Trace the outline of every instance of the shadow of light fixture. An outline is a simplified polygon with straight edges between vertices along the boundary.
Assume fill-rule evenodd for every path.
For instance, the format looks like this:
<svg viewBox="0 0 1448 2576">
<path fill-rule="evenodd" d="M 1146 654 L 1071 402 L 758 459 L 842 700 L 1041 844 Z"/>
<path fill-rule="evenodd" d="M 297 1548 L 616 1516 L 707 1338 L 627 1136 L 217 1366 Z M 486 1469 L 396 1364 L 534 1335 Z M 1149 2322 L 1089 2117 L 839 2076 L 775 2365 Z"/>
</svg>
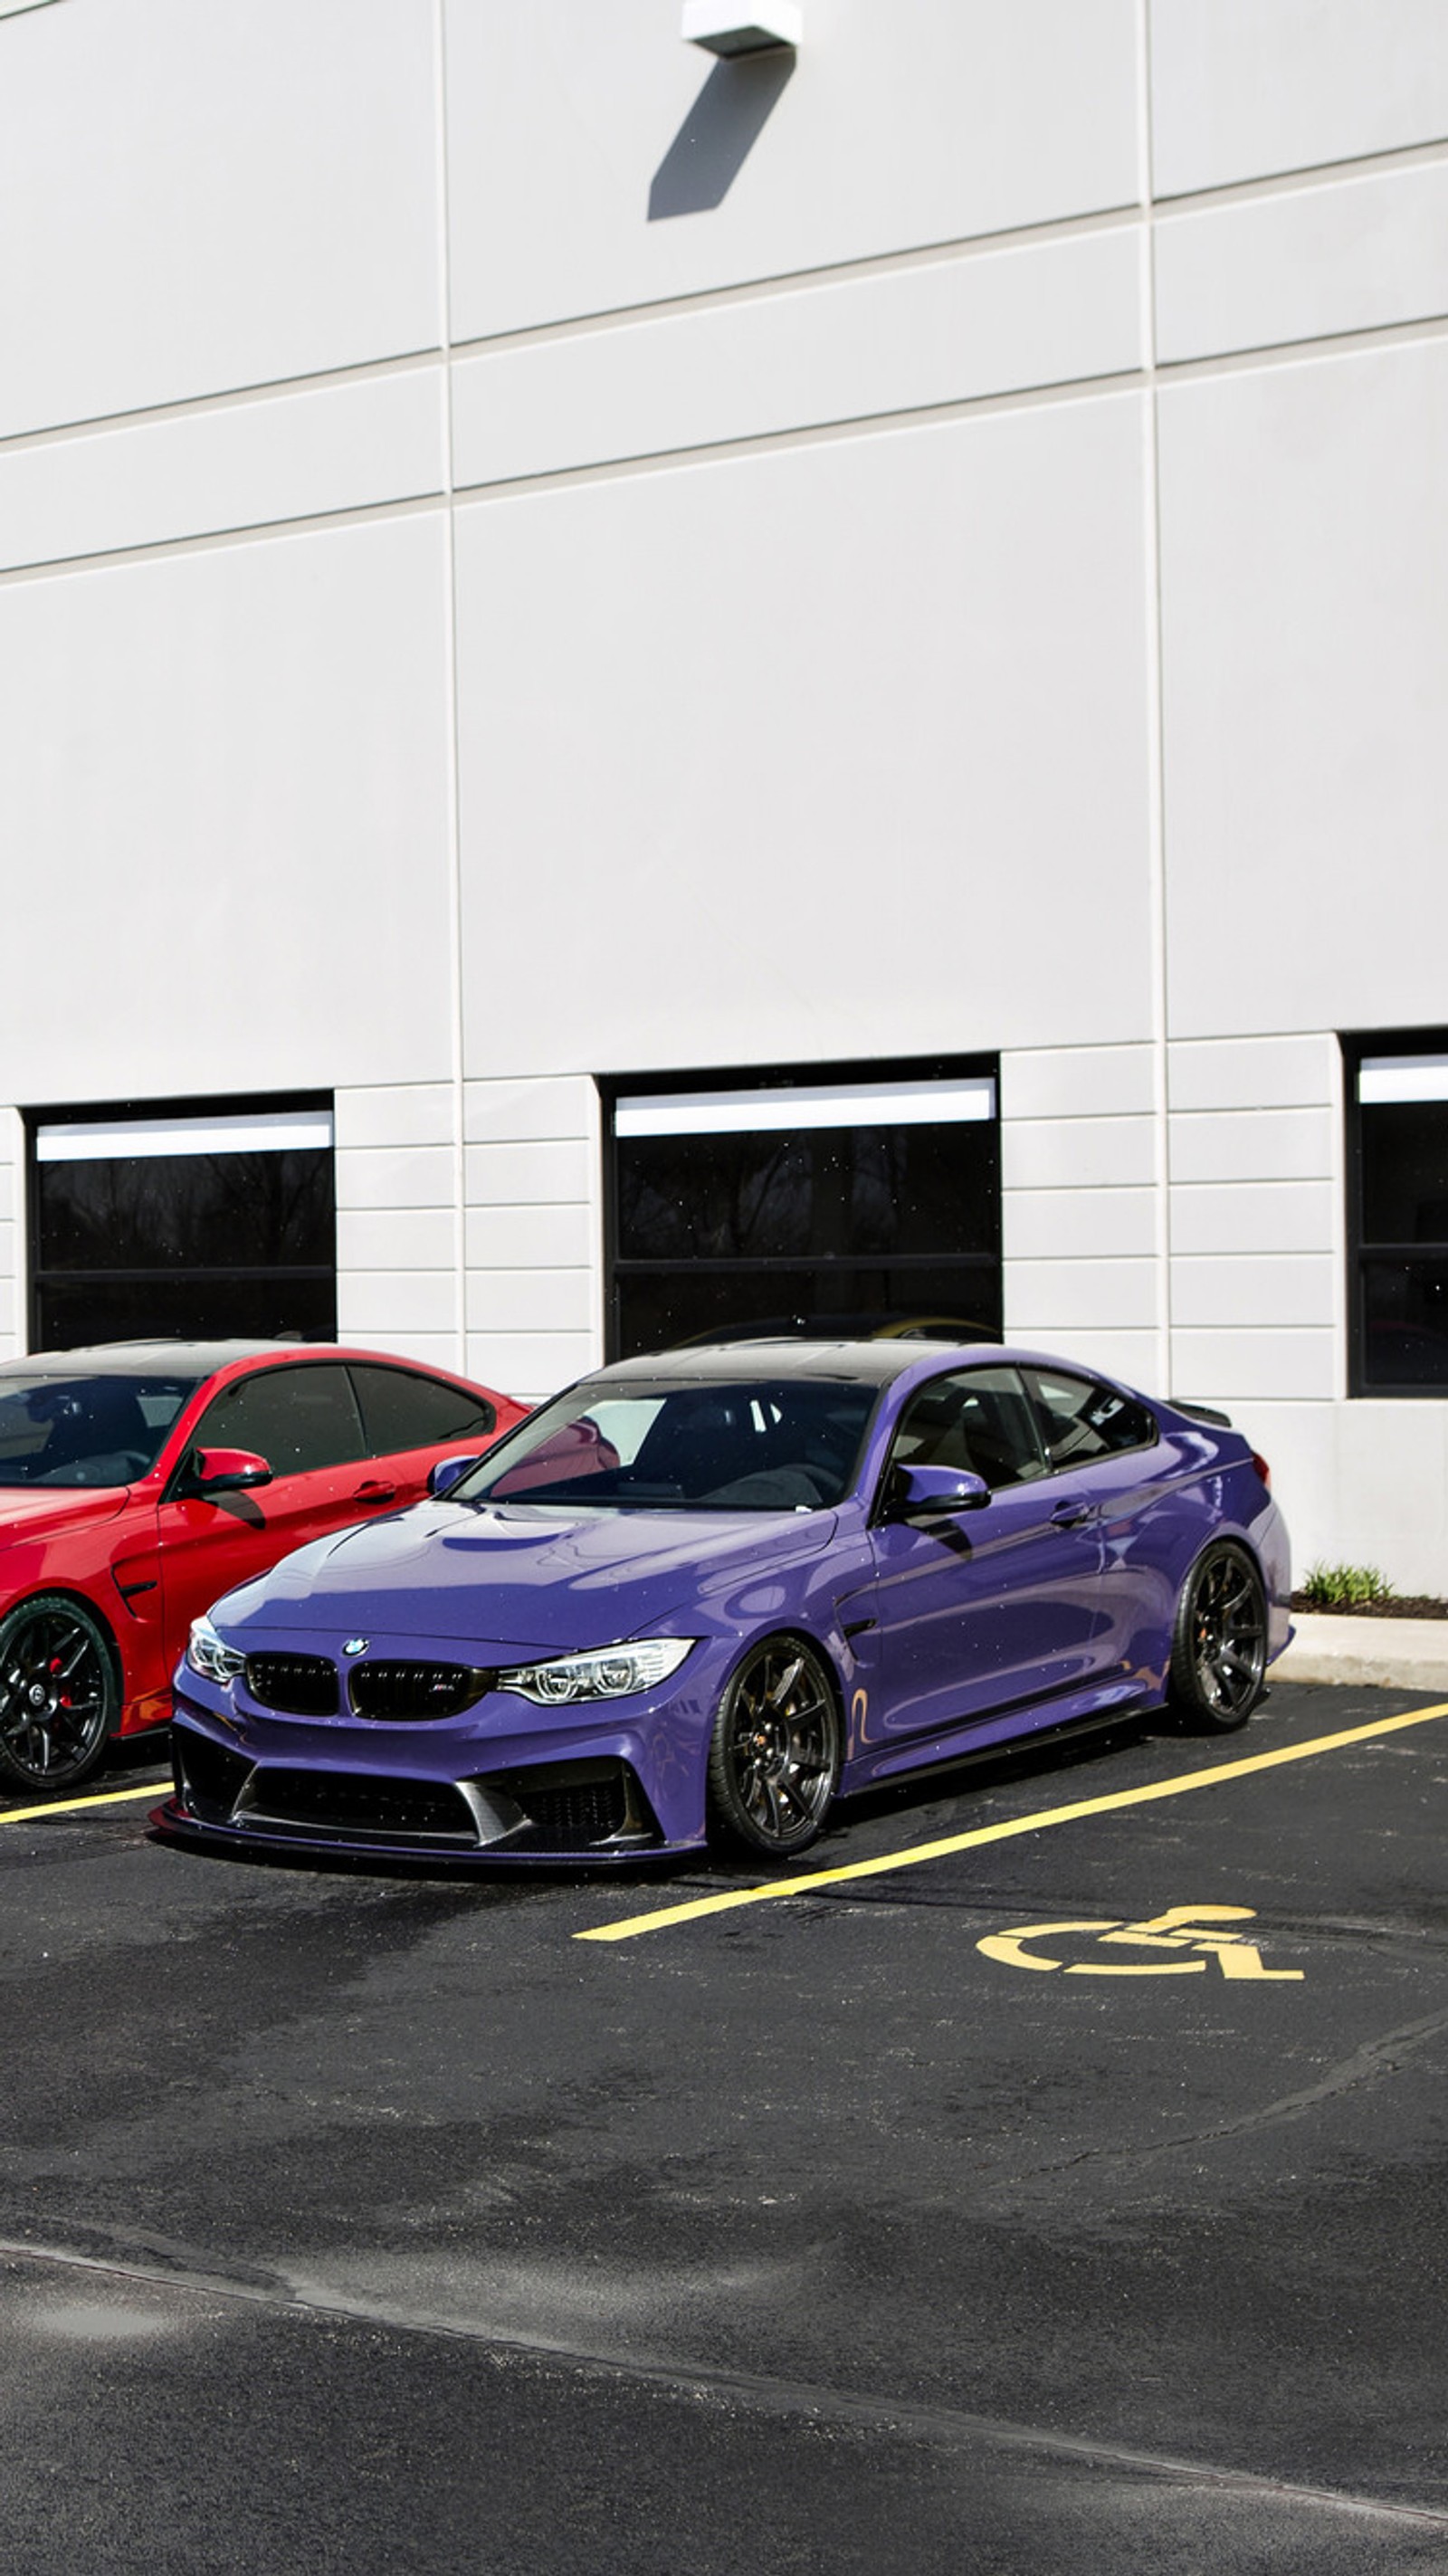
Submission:
<svg viewBox="0 0 1448 2576">
<path fill-rule="evenodd" d="M 683 0 L 682 38 L 726 59 L 786 48 L 797 49 L 802 37 L 802 9 L 797 0 L 767 0 L 756 10 L 729 0 Z"/>
<path fill-rule="evenodd" d="M 797 67 L 794 48 L 772 44 L 768 51 L 717 59 L 653 178 L 648 198 L 648 221 L 655 222 L 711 210 L 721 205 Z"/>
</svg>

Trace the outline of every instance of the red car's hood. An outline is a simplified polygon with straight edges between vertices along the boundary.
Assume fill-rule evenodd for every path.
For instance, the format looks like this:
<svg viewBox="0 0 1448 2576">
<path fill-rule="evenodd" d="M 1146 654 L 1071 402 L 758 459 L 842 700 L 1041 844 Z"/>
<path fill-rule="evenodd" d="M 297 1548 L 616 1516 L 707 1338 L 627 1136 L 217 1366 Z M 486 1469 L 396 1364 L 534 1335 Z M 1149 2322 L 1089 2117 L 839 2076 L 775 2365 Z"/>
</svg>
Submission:
<svg viewBox="0 0 1448 2576">
<path fill-rule="evenodd" d="M 130 1498 L 129 1486 L 97 1488 L 0 1488 L 0 1547 L 115 1517 L 124 1509 Z"/>
</svg>

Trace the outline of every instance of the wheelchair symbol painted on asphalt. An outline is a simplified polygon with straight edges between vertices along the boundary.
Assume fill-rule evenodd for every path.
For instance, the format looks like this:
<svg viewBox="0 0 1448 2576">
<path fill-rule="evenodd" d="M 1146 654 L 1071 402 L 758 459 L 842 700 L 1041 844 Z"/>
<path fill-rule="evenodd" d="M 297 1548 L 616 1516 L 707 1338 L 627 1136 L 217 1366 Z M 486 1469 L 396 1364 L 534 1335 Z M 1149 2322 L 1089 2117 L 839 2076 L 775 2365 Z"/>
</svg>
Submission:
<svg viewBox="0 0 1448 2576">
<path fill-rule="evenodd" d="M 1263 1965 L 1260 1950 L 1239 1931 L 1209 1927 L 1255 1921 L 1254 1909 L 1236 1906 L 1176 1906 L 1153 1918 L 1135 1922 L 1115 1920 L 1065 1920 L 1023 1926 L 981 1939 L 976 1945 L 984 1955 L 1008 1965 L 1038 1971 L 1062 1970 L 1067 1975 L 1134 1977 L 1205 1973 L 1214 1958 L 1223 1976 L 1231 1980 L 1302 1981 L 1301 1969 L 1269 1969 Z M 1065 1935 L 1094 1935 L 1099 1943 L 1204 1955 L 1129 1961 L 1079 1960 L 1069 1962 L 1027 1946 L 1049 1941 L 1054 1945 Z"/>
</svg>

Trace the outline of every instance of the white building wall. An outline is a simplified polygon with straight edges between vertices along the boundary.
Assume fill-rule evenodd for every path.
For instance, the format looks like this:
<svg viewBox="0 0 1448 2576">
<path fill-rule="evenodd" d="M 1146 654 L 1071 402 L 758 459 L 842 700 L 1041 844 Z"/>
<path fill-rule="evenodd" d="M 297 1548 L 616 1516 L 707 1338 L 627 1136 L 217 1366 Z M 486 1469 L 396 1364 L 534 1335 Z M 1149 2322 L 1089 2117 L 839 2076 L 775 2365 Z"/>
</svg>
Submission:
<svg viewBox="0 0 1448 2576">
<path fill-rule="evenodd" d="M 537 1393 L 597 1355 L 603 1323 L 597 1075 L 1000 1051 L 1008 1326 L 1235 1413 L 1272 1456 L 1301 1551 L 1370 1558 L 1405 1583 L 1448 1589 L 1448 1403 L 1347 1401 L 1340 1031 L 1444 1020 L 1448 501 L 1448 13 L 1427 0 L 892 0 L 811 0 L 798 61 L 721 70 L 678 41 L 678 0 L 51 0 L 0 18 L 0 771 L 12 915 L 65 971 L 13 980 L 0 1026 L 0 1098 L 22 1104 L 326 1086 L 336 1092 L 342 1328 Z M 21 1335 L 17 1120 L 0 1138 L 0 1347 Z"/>
</svg>

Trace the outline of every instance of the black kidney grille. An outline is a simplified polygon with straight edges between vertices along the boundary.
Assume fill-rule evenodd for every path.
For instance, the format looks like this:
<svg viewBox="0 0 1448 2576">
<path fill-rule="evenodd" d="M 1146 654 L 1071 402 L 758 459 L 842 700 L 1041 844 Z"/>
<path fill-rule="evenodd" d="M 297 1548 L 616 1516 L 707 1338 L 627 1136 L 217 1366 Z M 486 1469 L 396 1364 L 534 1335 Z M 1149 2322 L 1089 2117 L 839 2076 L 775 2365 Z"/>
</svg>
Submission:
<svg viewBox="0 0 1448 2576">
<path fill-rule="evenodd" d="M 455 1664 L 400 1660 L 374 1659 L 353 1665 L 348 1677 L 352 1711 L 365 1718 L 398 1722 L 422 1722 L 455 1716 L 470 1706 L 496 1683 L 493 1672 Z"/>
<path fill-rule="evenodd" d="M 372 1835 L 393 1840 L 421 1840 L 477 1846 L 476 1819 L 455 1785 L 341 1772 L 321 1772 L 266 1765 L 257 1768 L 237 1821 L 308 1834 Z"/>
<path fill-rule="evenodd" d="M 263 1652 L 248 1656 L 245 1671 L 247 1690 L 258 1704 L 281 1713 L 309 1716 L 336 1715 L 339 1707 L 338 1678 L 335 1665 L 328 1658 L 304 1654 Z"/>
</svg>

